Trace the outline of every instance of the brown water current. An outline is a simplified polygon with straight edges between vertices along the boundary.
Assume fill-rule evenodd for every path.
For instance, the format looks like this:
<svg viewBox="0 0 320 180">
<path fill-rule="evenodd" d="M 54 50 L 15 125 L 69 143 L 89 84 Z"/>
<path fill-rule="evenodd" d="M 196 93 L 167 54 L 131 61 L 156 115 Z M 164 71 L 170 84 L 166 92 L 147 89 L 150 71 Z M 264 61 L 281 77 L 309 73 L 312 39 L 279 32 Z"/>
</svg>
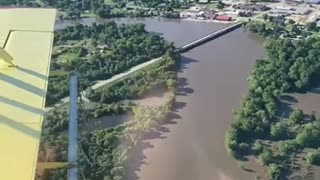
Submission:
<svg viewBox="0 0 320 180">
<path fill-rule="evenodd" d="M 175 118 L 166 125 L 164 125 L 144 140 L 134 158 L 130 163 L 131 169 L 129 180 L 235 180 L 253 180 L 256 174 L 241 170 L 234 159 L 227 154 L 224 144 L 224 135 L 232 120 L 232 111 L 239 106 L 241 99 L 247 94 L 247 78 L 256 59 L 263 57 L 262 43 L 242 29 L 238 29 L 186 53 L 182 54 L 181 67 L 179 74 L 179 86 L 177 94 L 177 111 L 173 114 Z M 203 23 L 179 20 L 171 20 L 159 18 L 135 19 L 116 18 L 116 23 L 132 23 L 141 22 L 146 24 L 146 30 L 162 34 L 165 39 L 174 43 L 178 47 L 227 26 L 222 24 Z M 90 18 L 79 21 L 84 24 L 89 25 L 95 22 L 104 22 L 106 21 Z M 59 29 L 73 22 L 66 22 L 56 25 Z"/>
<path fill-rule="evenodd" d="M 233 109 L 237 108 L 241 100 L 247 94 L 247 78 L 256 59 L 263 56 L 262 44 L 242 29 L 239 29 L 190 51 L 182 55 L 182 60 L 181 69 L 179 73 L 179 86 L 177 94 L 177 110 L 175 113 L 175 118 L 169 124 L 165 125 L 160 129 L 161 135 L 145 140 L 141 148 L 143 155 L 139 155 L 133 164 L 135 172 L 129 179 L 154 180 L 245 180 L 253 179 L 257 174 L 241 170 L 238 166 L 236 161 L 227 154 L 224 144 L 224 138 L 225 132 L 230 125 L 232 120 L 232 113 Z M 190 34 L 185 33 L 186 40 Z"/>
<path fill-rule="evenodd" d="M 242 99 L 246 96 L 248 88 L 247 78 L 256 60 L 264 56 L 262 40 L 240 28 L 190 51 L 181 55 L 181 68 L 178 74 L 179 80 L 176 109 L 170 122 L 160 127 L 154 132 L 148 135 L 139 146 L 138 150 L 130 164 L 130 175 L 127 180 L 253 180 L 257 176 L 264 174 L 262 169 L 253 162 L 245 163 L 246 171 L 242 170 L 234 159 L 227 154 L 224 144 L 224 136 L 232 121 L 232 111 L 239 106 Z M 178 47 L 227 26 L 222 24 L 203 23 L 171 19 L 155 18 L 129 19 L 125 18 L 113 19 L 118 23 L 135 23 L 140 22 L 146 24 L 146 30 L 162 34 L 165 39 L 174 43 Z M 285 105 L 288 111 L 297 108 L 303 109 L 305 113 L 310 114 L 312 110 L 320 109 L 320 97 L 315 92 L 305 94 L 291 94 Z M 79 21 L 84 24 L 89 25 L 95 22 L 101 23 L 109 21 L 91 18 L 87 18 Z M 57 24 L 57 28 L 62 28 L 74 22 L 67 21 Z M 315 177 L 320 177 L 318 172 Z"/>
</svg>

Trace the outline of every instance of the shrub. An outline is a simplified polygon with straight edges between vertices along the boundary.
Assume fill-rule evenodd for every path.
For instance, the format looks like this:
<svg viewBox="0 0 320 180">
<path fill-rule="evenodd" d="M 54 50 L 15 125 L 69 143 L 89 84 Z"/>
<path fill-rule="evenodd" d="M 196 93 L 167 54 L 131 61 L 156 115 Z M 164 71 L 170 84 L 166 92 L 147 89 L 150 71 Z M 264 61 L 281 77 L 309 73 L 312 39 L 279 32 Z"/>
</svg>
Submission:
<svg viewBox="0 0 320 180">
<path fill-rule="evenodd" d="M 285 139 L 287 136 L 287 129 L 286 125 L 282 122 L 277 122 L 277 123 L 271 126 L 270 133 L 271 137 L 276 140 Z"/>
<path fill-rule="evenodd" d="M 255 154 L 259 154 L 262 153 L 263 149 L 263 146 L 261 142 L 260 141 L 256 141 L 254 144 L 254 145 L 253 149 Z"/>
<path fill-rule="evenodd" d="M 280 180 L 281 174 L 281 167 L 278 165 L 273 163 L 269 165 L 268 169 L 268 173 L 270 177 L 270 179 L 275 180 Z"/>
<path fill-rule="evenodd" d="M 319 149 L 313 152 L 308 153 L 307 157 L 306 158 L 309 163 L 315 165 L 320 165 L 320 151 Z"/>
<path fill-rule="evenodd" d="M 249 144 L 243 142 L 239 144 L 239 150 L 241 153 L 242 154 L 248 154 L 250 150 L 250 148 Z"/>
<path fill-rule="evenodd" d="M 299 145 L 297 144 L 295 140 L 287 140 L 289 141 L 284 141 L 280 143 L 279 148 L 280 152 L 283 154 L 287 154 L 292 153 L 299 149 Z"/>
<path fill-rule="evenodd" d="M 303 120 L 303 111 L 299 109 L 300 110 L 294 110 L 294 111 L 290 113 L 289 119 L 292 124 L 300 124 Z"/>
<path fill-rule="evenodd" d="M 267 165 L 271 163 L 272 159 L 272 151 L 268 149 L 265 148 L 259 156 L 259 160 L 262 165 Z"/>
<path fill-rule="evenodd" d="M 320 128 L 318 124 L 316 123 L 310 124 L 312 123 L 308 124 L 297 134 L 296 138 L 296 142 L 302 147 L 309 147 L 316 148 L 320 146 Z"/>
<path fill-rule="evenodd" d="M 236 156 L 237 153 L 239 149 L 239 134 L 237 129 L 229 129 L 226 134 L 225 137 L 225 145 L 228 152 L 231 156 Z"/>
</svg>

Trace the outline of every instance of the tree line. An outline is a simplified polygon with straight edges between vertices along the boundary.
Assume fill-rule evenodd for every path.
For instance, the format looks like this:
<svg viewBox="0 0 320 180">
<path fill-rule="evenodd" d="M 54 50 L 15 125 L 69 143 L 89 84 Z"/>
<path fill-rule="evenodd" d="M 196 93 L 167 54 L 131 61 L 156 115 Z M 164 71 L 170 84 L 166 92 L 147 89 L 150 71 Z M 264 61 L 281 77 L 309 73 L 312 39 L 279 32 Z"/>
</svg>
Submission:
<svg viewBox="0 0 320 180">
<path fill-rule="evenodd" d="M 246 24 L 246 26 L 250 31 L 258 34 L 264 36 L 262 37 L 271 38 L 299 38 L 297 37 L 304 38 L 309 36 L 313 34 L 312 33 L 320 31 L 316 24 L 316 22 L 310 22 L 305 25 L 301 25 L 290 19 L 289 19 L 287 23 L 282 19 L 280 18 L 276 20 L 274 17 L 264 14 L 263 19 L 264 17 L 264 21 L 251 21 Z"/>
<path fill-rule="evenodd" d="M 39 7 L 42 5 L 33 0 L 0 0 L 0 6 L 13 6 L 11 5 L 22 6 L 35 7 Z"/>
<path fill-rule="evenodd" d="M 0 0 L 0 6 L 16 6 L 39 7 L 46 7 L 54 8 L 58 9 L 61 13 L 57 14 L 59 19 L 80 19 L 80 18 L 90 14 L 93 14 L 101 18 L 124 17 L 143 17 L 160 16 L 160 15 L 171 18 L 179 18 L 178 13 L 174 11 L 175 8 L 188 7 L 188 2 L 181 2 L 177 0 L 166 1 L 160 0 L 148 0 L 132 1 L 114 0 L 110 0 L 110 2 L 106 2 L 105 0 L 79 0 L 75 1 L 69 0 L 39 0 Z M 130 5 L 127 8 L 127 4 L 132 4 Z"/>
</svg>

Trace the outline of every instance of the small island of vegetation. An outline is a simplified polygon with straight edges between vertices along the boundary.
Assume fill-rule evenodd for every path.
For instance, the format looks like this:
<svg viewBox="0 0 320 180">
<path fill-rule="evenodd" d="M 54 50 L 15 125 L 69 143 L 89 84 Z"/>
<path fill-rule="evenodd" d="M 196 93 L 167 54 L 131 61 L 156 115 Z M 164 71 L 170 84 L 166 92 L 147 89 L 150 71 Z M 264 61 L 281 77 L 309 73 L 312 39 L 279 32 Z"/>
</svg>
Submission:
<svg viewBox="0 0 320 180">
<path fill-rule="evenodd" d="M 304 173 L 299 171 L 299 169 L 310 169 L 310 165 L 318 165 L 320 160 L 319 155 L 320 141 L 320 118 L 316 116 L 314 111 L 308 119 L 302 110 L 296 109 L 286 115 L 287 112 L 281 107 L 281 96 L 289 93 L 298 92 L 306 92 L 316 85 L 319 80 L 320 70 L 320 39 L 312 34 L 317 33 L 317 29 L 310 24 L 305 27 L 301 27 L 292 23 L 286 25 L 268 21 L 269 22 L 249 22 L 248 26 L 251 31 L 258 33 L 268 38 L 266 41 L 265 47 L 267 54 L 267 59 L 258 59 L 248 79 L 249 83 L 249 91 L 247 97 L 242 101 L 240 106 L 234 113 L 232 126 L 225 135 L 225 142 L 228 152 L 237 159 L 242 160 L 253 156 L 262 166 L 266 166 L 269 178 L 273 180 L 290 179 L 291 175 L 296 172 L 300 172 L 300 176 L 305 178 L 313 174 L 308 171 Z M 302 36 L 302 39 L 296 38 L 297 34 Z M 309 29 L 309 31 L 301 31 L 302 28 Z"/>
</svg>

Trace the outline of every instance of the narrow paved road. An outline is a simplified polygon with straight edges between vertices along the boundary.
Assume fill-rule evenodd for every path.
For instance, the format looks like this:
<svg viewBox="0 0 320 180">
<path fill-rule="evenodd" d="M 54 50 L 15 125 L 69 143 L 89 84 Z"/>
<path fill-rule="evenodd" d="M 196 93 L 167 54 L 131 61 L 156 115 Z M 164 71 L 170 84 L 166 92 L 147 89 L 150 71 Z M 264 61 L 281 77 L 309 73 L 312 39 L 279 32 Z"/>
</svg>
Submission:
<svg viewBox="0 0 320 180">
<path fill-rule="evenodd" d="M 118 80 L 127 76 L 133 73 L 150 65 L 162 59 L 162 57 L 160 57 L 148 61 L 133 67 L 129 70 L 125 72 L 115 75 L 109 79 L 99 81 L 95 84 L 91 86 L 91 89 L 96 90 L 94 89 L 98 89 L 101 87 Z M 56 107 L 60 106 L 69 102 L 70 101 L 70 97 L 69 96 L 59 100 L 61 101 L 57 103 L 53 106 L 45 108 L 47 112 L 51 110 Z M 81 97 L 84 101 L 89 101 L 85 96 L 86 91 L 82 91 L 81 93 L 80 91 Z"/>
</svg>

